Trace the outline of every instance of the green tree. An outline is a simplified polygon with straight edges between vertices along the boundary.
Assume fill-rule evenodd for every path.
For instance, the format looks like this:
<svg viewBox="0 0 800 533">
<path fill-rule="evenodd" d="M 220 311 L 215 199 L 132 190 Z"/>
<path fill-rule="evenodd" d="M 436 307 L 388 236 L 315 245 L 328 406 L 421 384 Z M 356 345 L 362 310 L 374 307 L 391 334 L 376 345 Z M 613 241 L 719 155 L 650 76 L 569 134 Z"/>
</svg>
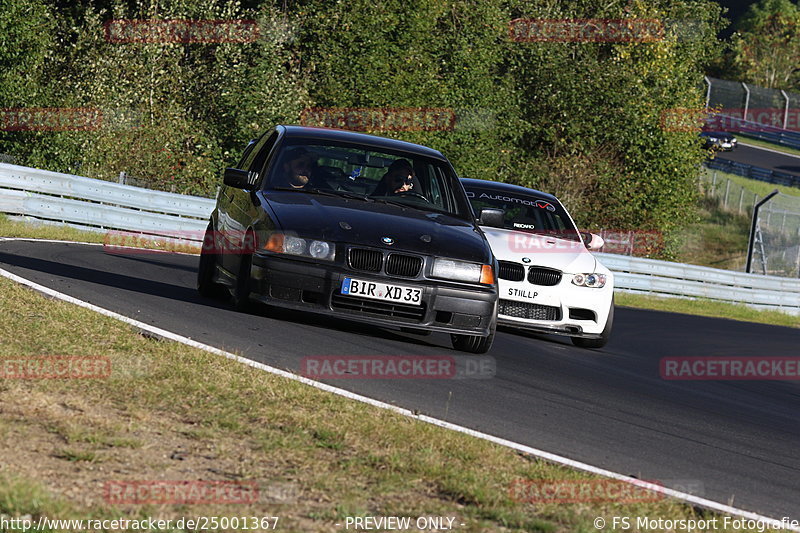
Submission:
<svg viewBox="0 0 800 533">
<path fill-rule="evenodd" d="M 116 0 L 108 3 L 108 10 L 85 6 L 68 15 L 62 13 L 59 56 L 52 66 L 50 77 L 57 81 L 51 105 L 92 107 L 102 111 L 102 128 L 86 132 L 48 133 L 46 142 L 36 142 L 24 153 L 26 163 L 113 180 L 122 171 L 150 186 L 197 194 L 212 193 L 219 182 L 220 169 L 236 160 L 247 141 L 276 122 L 284 122 L 297 115 L 306 102 L 303 89 L 293 68 L 286 35 L 280 30 L 287 24 L 284 16 L 269 3 L 252 10 L 243 10 L 235 0 L 179 1 L 164 3 L 153 0 L 138 0 L 132 3 Z M 103 27 L 108 21 L 137 20 L 256 20 L 259 30 L 256 41 L 248 38 L 254 34 L 240 35 L 231 42 L 190 43 L 156 39 L 151 42 L 122 42 Z"/>
<path fill-rule="evenodd" d="M 737 24 L 737 30 L 731 38 L 732 65 L 735 69 L 734 74 L 739 79 L 769 88 L 786 89 L 800 88 L 800 8 L 789 0 L 761 0 L 751 6 Z"/>
<path fill-rule="evenodd" d="M 508 14 L 500 2 L 410 0 L 357 0 L 335 3 L 324 0 L 308 0 L 295 5 L 294 9 L 303 19 L 298 49 L 304 71 L 308 72 L 310 97 L 318 107 L 397 108 L 445 108 L 455 111 L 456 120 L 452 128 L 430 131 L 367 131 L 433 146 L 448 156 L 462 175 L 472 177 L 497 178 L 499 167 L 514 148 L 508 139 L 514 137 L 518 128 L 518 113 L 512 80 L 504 71 L 503 62 Z"/>
<path fill-rule="evenodd" d="M 530 2 L 518 2 L 512 5 L 512 16 L 541 19 L 579 19 L 583 18 L 653 20 L 663 23 L 663 33 L 650 42 L 515 42 L 509 62 L 520 93 L 526 128 L 521 140 L 521 152 L 532 155 L 527 170 L 516 177 L 521 183 L 561 195 L 581 226 L 662 230 L 668 232 L 684 224 L 693 213 L 697 173 L 704 156 L 697 141 L 697 131 L 670 131 L 662 126 L 662 114 L 676 108 L 700 108 L 703 99 L 700 90 L 704 65 L 719 48 L 714 35 L 720 23 L 720 8 L 708 2 L 630 2 L 624 5 L 612 3 L 603 8 L 588 0 L 562 5 L 534 5 Z M 692 32 L 684 31 L 690 21 Z"/>
</svg>

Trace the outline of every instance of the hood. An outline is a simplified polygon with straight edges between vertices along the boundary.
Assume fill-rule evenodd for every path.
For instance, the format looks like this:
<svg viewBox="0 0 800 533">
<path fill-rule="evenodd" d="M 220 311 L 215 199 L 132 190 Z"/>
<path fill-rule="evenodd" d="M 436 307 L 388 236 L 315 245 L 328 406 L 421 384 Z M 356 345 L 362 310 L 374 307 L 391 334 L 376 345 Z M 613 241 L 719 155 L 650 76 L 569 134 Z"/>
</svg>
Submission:
<svg viewBox="0 0 800 533">
<path fill-rule="evenodd" d="M 530 258 L 529 265 L 543 266 L 557 269 L 567 273 L 594 272 L 596 267 L 596 260 L 581 242 L 518 231 L 481 226 L 488 240 L 497 259 L 524 263 L 523 258 Z"/>
<path fill-rule="evenodd" d="M 467 221 L 443 214 L 422 211 L 383 203 L 296 192 L 269 191 L 262 201 L 266 202 L 273 213 L 280 228 L 287 233 L 291 232 L 303 237 L 430 255 L 483 263 L 491 261 L 491 250 L 479 231 Z M 393 239 L 393 245 L 384 244 L 383 237 Z"/>
</svg>

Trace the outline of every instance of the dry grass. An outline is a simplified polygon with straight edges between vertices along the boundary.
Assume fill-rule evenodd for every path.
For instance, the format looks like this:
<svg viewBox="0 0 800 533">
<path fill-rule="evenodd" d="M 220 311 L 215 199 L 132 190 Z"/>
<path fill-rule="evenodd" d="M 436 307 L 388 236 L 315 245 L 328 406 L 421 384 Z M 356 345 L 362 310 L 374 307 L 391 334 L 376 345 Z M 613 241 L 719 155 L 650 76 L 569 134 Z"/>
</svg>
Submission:
<svg viewBox="0 0 800 533">
<path fill-rule="evenodd" d="M 508 493 L 513 479 L 589 480 L 590 476 L 538 460 L 489 443 L 329 394 L 180 344 L 147 338 L 124 324 L 65 303 L 51 300 L 0 278 L 0 316 L 4 316 L 0 342 L 0 359 L 21 359 L 45 355 L 108 356 L 113 369 L 108 379 L 54 380 L 0 379 L 0 445 L 4 461 L 0 474 L 0 513 L 58 518 L 221 516 L 280 516 L 282 531 L 332 531 L 335 523 L 351 515 L 449 516 L 464 524 L 458 531 L 536 531 L 557 532 L 594 531 L 592 521 L 598 516 L 698 517 L 693 508 L 670 500 L 642 503 L 534 504 L 514 501 Z M 103 499 L 104 483 L 116 480 L 181 480 L 254 481 L 263 489 L 257 502 L 246 505 L 111 505 Z"/>
</svg>

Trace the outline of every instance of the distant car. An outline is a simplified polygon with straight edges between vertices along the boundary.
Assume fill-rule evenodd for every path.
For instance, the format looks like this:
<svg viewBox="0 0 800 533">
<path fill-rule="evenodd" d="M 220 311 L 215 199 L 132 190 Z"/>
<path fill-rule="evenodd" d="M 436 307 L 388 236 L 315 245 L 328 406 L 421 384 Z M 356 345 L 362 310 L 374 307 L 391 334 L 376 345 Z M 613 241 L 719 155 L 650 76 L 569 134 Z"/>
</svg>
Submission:
<svg viewBox="0 0 800 533">
<path fill-rule="evenodd" d="M 733 151 L 737 146 L 738 142 L 735 136 L 731 133 L 714 131 L 703 131 L 700 135 L 704 142 L 704 148 L 709 149 L 727 151 Z"/>
<path fill-rule="evenodd" d="M 236 307 L 244 310 L 251 301 L 354 320 L 381 327 L 396 327 L 423 333 L 434 331 L 450 333 L 454 349 L 483 354 L 492 346 L 496 324 L 497 298 L 496 262 L 486 238 L 477 225 L 464 190 L 448 160 L 438 151 L 415 144 L 347 131 L 279 125 L 248 146 L 236 168 L 227 169 L 204 239 L 198 272 L 198 290 L 205 296 L 230 294 Z"/>
<path fill-rule="evenodd" d="M 603 240 L 597 235 L 579 232 L 569 214 L 557 198 L 549 194 L 514 185 L 474 179 L 461 179 L 473 208 L 498 260 L 499 294 L 498 324 L 523 329 L 569 336 L 576 347 L 601 348 L 608 342 L 613 325 L 614 305 L 613 297 L 614 277 L 611 271 L 600 263 L 589 251 L 603 247 Z"/>
</svg>

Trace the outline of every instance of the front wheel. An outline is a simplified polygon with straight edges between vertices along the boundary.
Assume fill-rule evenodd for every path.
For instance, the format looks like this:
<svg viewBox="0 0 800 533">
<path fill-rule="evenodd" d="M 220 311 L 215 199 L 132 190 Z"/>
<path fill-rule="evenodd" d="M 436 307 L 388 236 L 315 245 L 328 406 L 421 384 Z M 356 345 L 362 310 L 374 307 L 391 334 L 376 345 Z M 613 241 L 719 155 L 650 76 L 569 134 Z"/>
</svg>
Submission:
<svg viewBox="0 0 800 533">
<path fill-rule="evenodd" d="M 234 287 L 230 290 L 234 309 L 241 312 L 248 312 L 251 308 L 250 294 L 251 292 L 251 275 L 252 255 L 248 254 L 243 254 L 241 258 L 240 266 Z"/>
<path fill-rule="evenodd" d="M 592 339 L 588 338 L 572 337 L 571 339 L 573 344 L 578 347 L 592 349 L 598 349 L 604 347 L 610 339 L 610 334 L 612 329 L 614 314 L 614 303 L 613 296 L 607 320 L 604 328 L 601 334 L 600 338 L 594 338 Z"/>
<path fill-rule="evenodd" d="M 214 239 L 213 230 L 213 224 L 210 222 L 205 232 L 199 260 L 197 280 L 197 289 L 201 296 L 212 298 L 222 298 L 225 294 L 225 288 L 214 280 L 217 264 L 216 243 Z"/>
<path fill-rule="evenodd" d="M 492 346 L 495 334 L 495 328 L 493 327 L 489 335 L 485 336 L 477 336 L 461 334 L 451 334 L 451 339 L 452 345 L 455 350 L 478 354 L 484 354 L 488 352 Z"/>
</svg>

